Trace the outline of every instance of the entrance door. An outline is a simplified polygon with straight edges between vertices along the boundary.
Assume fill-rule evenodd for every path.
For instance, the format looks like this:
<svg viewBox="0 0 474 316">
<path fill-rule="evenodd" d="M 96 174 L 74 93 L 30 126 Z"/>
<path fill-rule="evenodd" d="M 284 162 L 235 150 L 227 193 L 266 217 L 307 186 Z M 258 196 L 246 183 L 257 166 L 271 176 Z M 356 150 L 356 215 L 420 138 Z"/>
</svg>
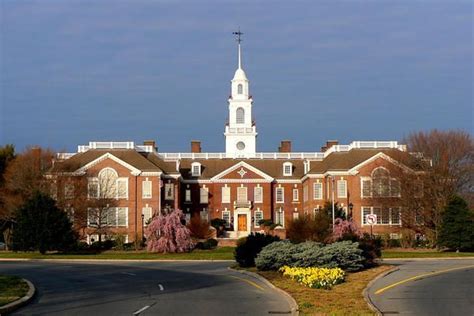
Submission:
<svg viewBox="0 0 474 316">
<path fill-rule="evenodd" d="M 245 214 L 239 214 L 238 217 L 238 231 L 247 231 L 247 215 Z"/>
</svg>

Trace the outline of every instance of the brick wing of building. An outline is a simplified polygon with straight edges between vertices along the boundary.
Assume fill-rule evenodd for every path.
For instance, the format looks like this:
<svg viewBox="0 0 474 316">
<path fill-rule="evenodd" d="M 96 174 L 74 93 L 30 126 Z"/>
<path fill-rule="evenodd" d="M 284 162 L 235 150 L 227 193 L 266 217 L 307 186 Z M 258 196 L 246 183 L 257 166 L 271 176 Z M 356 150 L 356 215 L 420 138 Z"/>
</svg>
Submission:
<svg viewBox="0 0 474 316">
<path fill-rule="evenodd" d="M 141 239 L 146 222 L 155 214 L 171 209 L 182 209 L 188 221 L 193 215 L 209 221 L 215 218 L 225 219 L 228 228 L 227 237 L 236 238 L 261 229 L 259 220 L 269 219 L 285 228 L 290 221 L 305 214 L 314 214 L 327 202 L 335 202 L 366 231 L 367 227 L 365 214 L 377 214 L 377 221 L 373 232 L 398 234 L 402 225 L 397 199 L 401 198 L 399 181 L 393 176 L 401 169 L 411 170 L 409 165 L 400 161 L 410 161 L 411 157 L 404 146 L 394 141 L 356 141 L 344 146 L 335 141 L 328 141 L 319 152 L 293 152 L 290 140 L 282 141 L 277 152 L 257 152 L 257 130 L 252 115 L 253 101 L 249 91 L 249 82 L 242 66 L 240 41 L 238 47 L 238 67 L 231 82 L 231 94 L 228 101 L 229 117 L 225 127 L 226 151 L 221 153 L 202 153 L 200 141 L 192 141 L 190 153 L 164 153 L 159 151 L 154 141 L 145 141 L 143 145 L 137 145 L 132 142 L 91 142 L 87 145 L 78 147 L 78 152 L 71 154 L 59 154 L 50 175 L 56 182 L 58 199 L 62 201 L 65 208 L 74 209 L 72 201 L 79 195 L 84 194 L 87 200 L 99 200 L 105 188 L 104 179 L 112 189 L 103 195 L 108 199 L 109 210 L 98 220 L 103 222 L 105 234 L 121 234 L 129 241 Z M 81 234 L 90 242 L 97 239 L 97 219 L 92 218 L 93 209 L 89 211 Z M 382 198 L 388 199 L 392 202 L 388 207 L 377 202 Z M 82 186 L 70 179 L 83 178 L 86 183 Z M 71 215 L 76 220 L 73 209 Z"/>
</svg>

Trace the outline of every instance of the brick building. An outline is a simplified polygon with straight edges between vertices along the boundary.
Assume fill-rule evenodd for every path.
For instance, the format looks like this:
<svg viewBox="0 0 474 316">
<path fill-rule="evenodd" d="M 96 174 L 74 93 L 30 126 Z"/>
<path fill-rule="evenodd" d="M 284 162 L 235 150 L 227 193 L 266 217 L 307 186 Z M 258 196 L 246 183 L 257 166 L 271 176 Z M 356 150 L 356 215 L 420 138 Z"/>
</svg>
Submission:
<svg viewBox="0 0 474 316">
<path fill-rule="evenodd" d="M 253 231 L 261 231 L 259 220 L 270 219 L 284 229 L 291 220 L 305 214 L 313 214 L 328 201 L 338 203 L 365 231 L 368 227 L 365 218 L 365 214 L 377 214 L 377 223 L 374 227 L 374 233 L 399 233 L 401 225 L 400 210 L 396 202 L 400 197 L 400 185 L 392 175 L 400 168 L 410 168 L 400 163 L 400 157 L 410 156 L 405 147 L 394 141 L 356 141 L 344 146 L 335 141 L 328 141 L 319 152 L 292 152 L 291 141 L 283 140 L 277 152 L 257 152 L 257 130 L 252 115 L 253 100 L 250 94 L 249 81 L 242 67 L 241 56 L 241 46 L 239 41 L 238 48 L 238 67 L 231 82 L 231 94 L 228 100 L 229 116 L 224 132 L 226 143 L 225 152 L 219 153 L 202 152 L 200 141 L 191 141 L 190 153 L 166 153 L 159 151 L 154 141 L 145 141 L 142 146 L 130 142 L 91 142 L 85 146 L 79 146 L 76 154 L 60 154 L 51 173 L 58 183 L 58 194 L 68 194 L 59 178 L 85 176 L 87 180 L 88 199 L 96 198 L 101 189 L 101 178 L 113 179 L 115 204 L 105 220 L 110 232 L 126 235 L 128 242 L 142 237 L 145 222 L 154 214 L 173 208 L 182 209 L 188 220 L 195 215 L 207 220 L 218 218 L 226 220 L 228 229 L 227 236 L 231 238 L 243 236 Z M 376 203 L 381 198 L 391 199 L 392 203 L 390 207 Z M 90 241 L 97 238 L 85 229 L 85 236 Z M 88 225 L 92 228 L 96 222 L 88 218 Z"/>
</svg>

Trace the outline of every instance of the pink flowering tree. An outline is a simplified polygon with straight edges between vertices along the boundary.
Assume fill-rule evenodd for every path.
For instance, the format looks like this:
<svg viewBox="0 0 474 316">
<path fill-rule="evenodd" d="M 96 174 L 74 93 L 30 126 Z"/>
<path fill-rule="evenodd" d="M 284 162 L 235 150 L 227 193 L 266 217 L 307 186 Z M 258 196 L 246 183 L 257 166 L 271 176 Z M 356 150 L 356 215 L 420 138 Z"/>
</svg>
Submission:
<svg viewBox="0 0 474 316">
<path fill-rule="evenodd" d="M 181 210 L 174 210 L 166 214 L 161 214 L 154 216 L 146 228 L 145 233 L 147 237 L 147 251 L 151 252 L 166 253 L 186 252 L 192 250 L 194 246 L 191 238 L 190 231 L 182 222 L 184 217 Z"/>
<path fill-rule="evenodd" d="M 347 240 L 351 240 L 355 241 L 362 237 L 362 233 L 356 223 L 351 220 L 344 220 L 340 218 L 336 218 L 333 230 L 331 237 L 331 241 Z"/>
</svg>

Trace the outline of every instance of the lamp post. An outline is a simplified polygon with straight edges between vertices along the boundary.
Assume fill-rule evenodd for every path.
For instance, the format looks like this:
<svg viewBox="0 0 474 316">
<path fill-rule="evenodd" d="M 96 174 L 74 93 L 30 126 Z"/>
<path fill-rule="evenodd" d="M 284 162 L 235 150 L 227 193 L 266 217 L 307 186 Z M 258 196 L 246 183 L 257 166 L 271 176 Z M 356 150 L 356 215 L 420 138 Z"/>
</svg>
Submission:
<svg viewBox="0 0 474 316">
<path fill-rule="evenodd" d="M 349 219 L 352 220 L 352 211 L 354 206 L 352 202 L 350 202 L 348 206 L 349 206 L 349 210 L 348 221 Z"/>
<path fill-rule="evenodd" d="M 142 239 L 141 237 L 142 241 L 142 244 L 144 244 L 144 214 L 141 214 L 142 224 Z"/>
</svg>

